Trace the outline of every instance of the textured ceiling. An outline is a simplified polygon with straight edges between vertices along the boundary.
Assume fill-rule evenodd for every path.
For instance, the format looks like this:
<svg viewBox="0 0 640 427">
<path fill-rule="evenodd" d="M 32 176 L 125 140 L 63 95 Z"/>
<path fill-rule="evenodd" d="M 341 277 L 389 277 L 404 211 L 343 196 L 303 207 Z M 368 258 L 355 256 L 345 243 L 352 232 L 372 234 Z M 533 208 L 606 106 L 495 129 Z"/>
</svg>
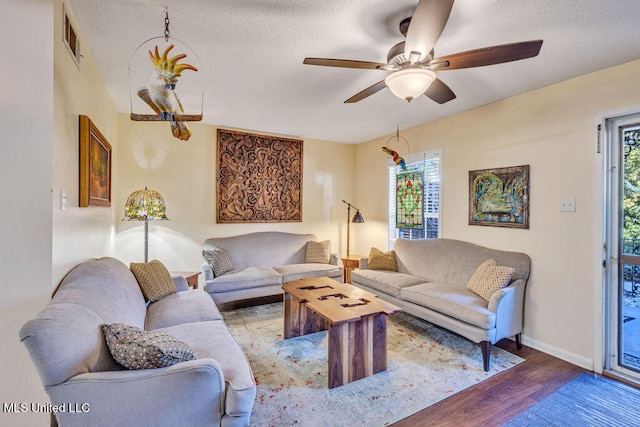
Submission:
<svg viewBox="0 0 640 427">
<path fill-rule="evenodd" d="M 412 14 L 418 0 L 109 0 L 69 0 L 84 39 L 95 60 L 118 111 L 127 113 L 131 111 L 128 70 L 132 55 L 144 41 L 164 34 L 164 7 L 168 5 L 171 37 L 183 42 L 195 52 L 182 62 L 200 64 L 198 74 L 186 70 L 176 89 L 186 99 L 189 95 L 188 79 L 204 85 L 204 123 L 288 136 L 351 143 L 356 143 L 395 133 L 396 125 L 402 130 L 515 95 L 591 72 L 640 58 L 640 10 L 637 0 L 457 0 L 445 29 L 435 47 L 435 57 L 493 45 L 536 39 L 545 40 L 539 56 L 517 62 L 463 70 L 442 71 L 437 74 L 458 96 L 442 106 L 423 96 L 409 103 L 396 97 L 386 89 L 356 104 L 343 104 L 344 100 L 385 77 L 388 72 L 303 65 L 304 57 L 321 57 L 386 62 L 387 51 L 403 38 L 398 29 L 399 22 Z M 148 58 L 144 49 L 132 57 Z"/>
</svg>

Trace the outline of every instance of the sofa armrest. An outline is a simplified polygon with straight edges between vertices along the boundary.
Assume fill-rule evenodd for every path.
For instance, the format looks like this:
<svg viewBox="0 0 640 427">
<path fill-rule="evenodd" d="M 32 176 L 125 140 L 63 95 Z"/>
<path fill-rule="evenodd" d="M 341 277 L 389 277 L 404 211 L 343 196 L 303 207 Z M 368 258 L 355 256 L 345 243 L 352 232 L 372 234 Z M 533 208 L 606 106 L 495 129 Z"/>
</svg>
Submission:
<svg viewBox="0 0 640 427">
<path fill-rule="evenodd" d="M 340 258 L 339 258 L 338 254 L 334 253 L 332 253 L 330 259 L 330 264 L 335 265 L 339 265 Z"/>
<path fill-rule="evenodd" d="M 176 287 L 177 292 L 180 292 L 185 291 L 190 289 L 187 281 L 186 278 L 180 275 L 172 275 L 172 278 Z"/>
<path fill-rule="evenodd" d="M 205 281 L 214 279 L 215 277 L 213 270 L 210 265 L 206 262 L 205 261 L 202 265 L 203 274 L 204 278 Z"/>
<path fill-rule="evenodd" d="M 488 305 L 488 309 L 496 314 L 496 341 L 506 337 L 511 337 L 522 332 L 523 322 L 523 309 L 525 282 L 521 279 L 517 279 L 506 287 L 495 292 L 492 296 Z"/>
<path fill-rule="evenodd" d="M 359 269 L 368 269 L 368 257 L 366 258 L 361 258 L 359 261 Z"/>
<path fill-rule="evenodd" d="M 225 407 L 224 403 L 225 383 L 220 364 L 210 357 L 197 360 L 179 363 L 165 368 L 153 369 L 95 372 L 78 375 L 61 384 L 46 388 L 53 405 L 72 405 L 76 412 L 67 411 L 56 414 L 60 425 L 83 426 L 131 425 L 131 419 L 144 420 L 145 425 L 163 426 L 176 425 L 219 425 Z"/>
</svg>

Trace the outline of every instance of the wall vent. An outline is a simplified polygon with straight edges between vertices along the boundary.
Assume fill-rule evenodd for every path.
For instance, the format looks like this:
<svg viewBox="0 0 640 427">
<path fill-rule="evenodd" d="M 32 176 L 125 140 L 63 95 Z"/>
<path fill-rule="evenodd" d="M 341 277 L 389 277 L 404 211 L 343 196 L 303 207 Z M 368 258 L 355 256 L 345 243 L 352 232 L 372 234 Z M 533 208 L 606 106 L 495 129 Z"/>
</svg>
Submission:
<svg viewBox="0 0 640 427">
<path fill-rule="evenodd" d="M 80 67 L 80 59 L 82 56 L 80 52 L 80 41 L 78 37 L 77 33 L 72 24 L 68 14 L 65 7 L 63 5 L 63 40 L 71 56 L 78 68 Z"/>
</svg>

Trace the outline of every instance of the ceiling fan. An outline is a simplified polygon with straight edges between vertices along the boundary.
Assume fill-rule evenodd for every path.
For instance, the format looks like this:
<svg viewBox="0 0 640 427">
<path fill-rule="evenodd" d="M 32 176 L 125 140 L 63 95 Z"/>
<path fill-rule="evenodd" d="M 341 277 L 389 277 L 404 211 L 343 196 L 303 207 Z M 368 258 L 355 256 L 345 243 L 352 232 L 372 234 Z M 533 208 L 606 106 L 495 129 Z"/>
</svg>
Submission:
<svg viewBox="0 0 640 427">
<path fill-rule="evenodd" d="M 410 102 L 414 98 L 423 94 L 441 105 L 457 97 L 450 88 L 436 76 L 435 71 L 451 70 L 484 66 L 519 60 L 537 56 L 544 41 L 536 40 L 492 46 L 435 58 L 433 48 L 445 28 L 455 0 L 420 0 L 412 16 L 403 20 L 400 24 L 400 31 L 406 39 L 390 48 L 387 58 L 387 63 L 340 59 L 318 58 L 305 58 L 303 64 L 349 68 L 393 71 L 385 79 L 363 90 L 345 101 L 345 103 L 355 103 L 387 87 L 397 96 Z"/>
</svg>

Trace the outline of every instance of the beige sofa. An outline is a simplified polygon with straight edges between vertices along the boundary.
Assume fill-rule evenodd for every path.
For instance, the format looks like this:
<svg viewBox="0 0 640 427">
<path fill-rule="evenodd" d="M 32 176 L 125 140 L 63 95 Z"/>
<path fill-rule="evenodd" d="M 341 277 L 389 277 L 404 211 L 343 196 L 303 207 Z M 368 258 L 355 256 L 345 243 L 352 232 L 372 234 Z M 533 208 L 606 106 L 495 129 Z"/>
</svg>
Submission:
<svg viewBox="0 0 640 427">
<path fill-rule="evenodd" d="M 505 337 L 515 337 L 518 348 L 521 348 L 521 336 L 523 324 L 523 305 L 526 284 L 529 276 L 531 259 L 526 254 L 492 249 L 459 240 L 444 239 L 411 240 L 397 239 L 393 248 L 396 254 L 398 271 L 369 270 L 367 258 L 360 260 L 360 269 L 352 272 L 352 284 L 374 293 L 382 299 L 402 307 L 406 312 L 454 332 L 480 345 L 483 352 L 484 370 L 488 372 L 491 346 Z M 511 267 L 515 269 L 510 282 L 506 287 L 494 293 L 488 302 L 466 288 L 479 265 L 490 259 L 495 260 L 498 265 Z"/>
<path fill-rule="evenodd" d="M 282 284 L 303 278 L 325 276 L 343 282 L 343 267 L 338 264 L 338 257 L 332 253 L 327 263 L 307 262 L 307 244 L 318 240 L 315 234 L 300 234 L 270 231 L 268 232 L 258 232 L 226 237 L 205 239 L 204 251 L 220 248 L 227 254 L 232 265 L 232 270 L 216 277 L 210 263 L 205 261 L 202 265 L 204 276 L 204 288 L 218 305 L 236 301 L 279 295 L 283 295 Z"/>
<path fill-rule="evenodd" d="M 70 272 L 64 279 L 50 302 L 36 317 L 21 328 L 20 337 L 29 352 L 52 404 L 65 410 L 54 414 L 61 426 L 124 426 L 128 425 L 151 426 L 248 426 L 257 388 L 250 366 L 243 353 L 225 325 L 219 312 L 209 295 L 201 290 L 189 290 L 184 278 L 173 277 L 178 291 L 152 303 L 146 303 L 135 276 L 127 266 L 114 258 L 103 258 L 83 263 Z M 130 325 L 146 330 L 165 333 L 189 345 L 197 359 L 185 361 L 161 368 L 128 370 L 115 361 L 106 343 L 101 325 L 114 323 Z"/>
</svg>

